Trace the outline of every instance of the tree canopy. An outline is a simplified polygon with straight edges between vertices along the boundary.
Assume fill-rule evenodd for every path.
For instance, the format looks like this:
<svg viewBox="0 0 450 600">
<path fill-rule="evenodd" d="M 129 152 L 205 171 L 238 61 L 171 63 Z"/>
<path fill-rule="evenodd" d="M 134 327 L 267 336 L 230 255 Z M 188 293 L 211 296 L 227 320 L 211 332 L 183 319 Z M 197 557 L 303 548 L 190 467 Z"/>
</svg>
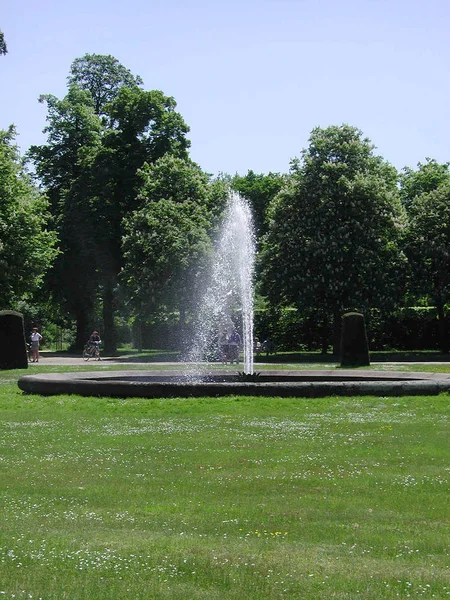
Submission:
<svg viewBox="0 0 450 600">
<path fill-rule="evenodd" d="M 4 34 L 0 29 L 0 55 L 6 55 L 8 51 L 7 49 L 7 45 L 5 39 Z"/>
<path fill-rule="evenodd" d="M 430 192 L 421 194 L 415 198 L 409 209 L 409 224 L 407 234 L 405 238 L 405 250 L 409 259 L 410 270 L 411 274 L 410 287 L 417 297 L 425 298 L 433 306 L 437 307 L 440 337 L 440 348 L 442 353 L 447 353 L 449 349 L 448 333 L 445 324 L 445 309 L 450 300 L 450 181 L 445 181 Z"/>
<path fill-rule="evenodd" d="M 139 76 L 135 76 L 115 58 L 111 55 L 87 54 L 82 57 L 74 60 L 71 66 L 70 73 L 67 79 L 69 86 L 75 84 L 79 86 L 82 90 L 89 92 L 94 104 L 96 114 L 103 114 L 107 104 L 115 99 L 120 88 L 124 86 L 131 88 L 143 85 L 143 81 Z"/>
<path fill-rule="evenodd" d="M 105 350 L 115 351 L 115 292 L 123 262 L 122 248 L 123 218 L 139 206 L 138 194 L 141 181 L 138 171 L 145 163 L 152 164 L 166 154 L 186 159 L 189 142 L 186 137 L 188 128 L 176 108 L 175 100 L 158 90 L 146 91 L 139 87 L 142 82 L 111 56 L 87 55 L 74 61 L 69 78 L 69 91 L 63 101 L 48 95 L 41 98 L 48 106 L 47 144 L 31 148 L 30 155 L 36 164 L 36 171 L 51 201 L 52 212 L 60 234 L 63 255 L 53 273 L 52 287 L 67 300 L 66 304 L 77 321 L 77 345 L 81 346 L 97 298 L 102 306 Z"/>
<path fill-rule="evenodd" d="M 6 131 L 0 131 L 0 304 L 4 308 L 13 308 L 20 299 L 29 298 L 42 282 L 43 276 L 52 263 L 56 253 L 55 246 L 56 238 L 54 233 L 47 229 L 48 217 L 48 203 L 44 196 L 37 191 L 26 171 L 15 143 L 15 129 L 11 127 Z"/>
<path fill-rule="evenodd" d="M 141 172 L 143 183 L 139 196 L 140 206 L 125 221 L 124 251 L 125 265 L 122 276 L 130 292 L 134 308 L 138 314 L 143 311 L 148 315 L 155 311 L 160 303 L 179 309 L 181 314 L 186 310 L 201 273 L 202 260 L 207 254 L 211 245 L 208 233 L 211 226 L 211 215 L 208 209 L 208 176 L 196 165 L 190 161 L 166 155 L 151 165 L 145 164 Z"/>
<path fill-rule="evenodd" d="M 450 163 L 439 164 L 436 160 L 427 158 L 425 163 L 418 163 L 417 169 L 412 169 L 406 166 L 400 175 L 400 195 L 403 205 L 408 209 L 417 197 L 424 193 L 430 192 L 438 188 L 439 185 L 450 181 Z"/>
<path fill-rule="evenodd" d="M 373 153 L 374 147 L 358 129 L 345 125 L 323 129 L 317 128 L 312 131 L 309 147 L 302 153 L 302 161 L 293 160 L 290 182 L 280 192 L 271 205 L 269 211 L 269 230 L 264 242 L 264 248 L 261 259 L 263 284 L 262 288 L 273 305 L 293 305 L 304 311 L 316 311 L 318 320 L 326 320 L 332 315 L 337 328 L 342 312 L 351 309 L 366 311 L 371 307 L 391 308 L 400 294 L 404 260 L 398 246 L 404 225 L 404 215 L 398 199 L 395 169 Z"/>
</svg>

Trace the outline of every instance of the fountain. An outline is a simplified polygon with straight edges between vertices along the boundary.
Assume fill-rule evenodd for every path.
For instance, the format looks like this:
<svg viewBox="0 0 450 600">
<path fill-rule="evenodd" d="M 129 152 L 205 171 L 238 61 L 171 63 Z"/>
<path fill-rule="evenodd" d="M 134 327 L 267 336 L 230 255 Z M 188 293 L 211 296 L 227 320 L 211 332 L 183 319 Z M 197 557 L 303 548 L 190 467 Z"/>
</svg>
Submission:
<svg viewBox="0 0 450 600">
<path fill-rule="evenodd" d="M 204 369 L 199 367 L 209 355 L 217 359 L 221 353 L 221 348 L 237 329 L 237 320 L 242 324 L 241 336 L 244 360 L 244 373 L 251 375 L 253 371 L 253 283 L 255 248 L 251 212 L 248 203 L 237 194 L 232 193 L 229 197 L 210 270 L 210 277 L 205 292 L 201 297 L 198 309 L 193 343 L 186 356 L 186 361 L 192 377 L 203 374 Z"/>
<path fill-rule="evenodd" d="M 392 395 L 435 394 L 450 390 L 450 375 L 442 373 L 423 373 L 345 370 L 307 371 L 285 370 L 281 371 L 267 370 L 257 374 L 253 373 L 253 273 L 255 252 L 250 210 L 247 203 L 236 194 L 230 194 L 211 269 L 211 276 L 199 303 L 198 316 L 192 348 L 187 352 L 183 369 L 164 371 L 135 371 L 60 373 L 45 373 L 20 377 L 18 387 L 26 392 L 48 395 L 73 393 L 86 396 L 149 397 L 155 398 L 235 395 L 258 396 L 290 396 L 315 397 L 335 395 L 350 396 L 366 394 L 375 395 Z M 212 356 L 217 361 L 221 339 L 229 336 L 236 328 L 242 332 L 244 363 L 243 372 L 216 369 L 208 364 Z"/>
</svg>

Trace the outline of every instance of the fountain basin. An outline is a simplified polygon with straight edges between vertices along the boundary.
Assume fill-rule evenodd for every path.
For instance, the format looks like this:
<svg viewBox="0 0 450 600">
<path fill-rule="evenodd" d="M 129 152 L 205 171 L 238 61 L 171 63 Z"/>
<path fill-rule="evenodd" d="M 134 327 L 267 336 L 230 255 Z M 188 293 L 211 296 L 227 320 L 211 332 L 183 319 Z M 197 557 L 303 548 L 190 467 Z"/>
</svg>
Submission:
<svg viewBox="0 0 450 600">
<path fill-rule="evenodd" d="M 239 373 L 230 371 L 211 371 L 195 378 L 180 370 L 165 370 L 163 371 L 125 371 L 58 373 L 46 373 L 24 376 L 19 379 L 18 386 L 24 392 L 44 395 L 75 394 L 86 396 L 132 397 L 161 398 L 241 395 L 252 396 L 307 397 L 373 395 L 380 396 L 432 395 L 450 391 L 450 374 L 442 373 L 368 371 L 360 370 L 349 370 L 279 371 L 271 370 L 262 372 L 252 381 L 243 381 Z"/>
</svg>

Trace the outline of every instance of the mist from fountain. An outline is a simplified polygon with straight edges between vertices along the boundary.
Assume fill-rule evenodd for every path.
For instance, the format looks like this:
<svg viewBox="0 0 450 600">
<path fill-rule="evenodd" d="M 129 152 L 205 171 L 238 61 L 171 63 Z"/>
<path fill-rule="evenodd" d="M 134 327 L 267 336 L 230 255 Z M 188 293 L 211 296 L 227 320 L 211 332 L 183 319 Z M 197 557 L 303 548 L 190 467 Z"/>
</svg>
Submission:
<svg viewBox="0 0 450 600">
<path fill-rule="evenodd" d="M 253 374 L 253 285 L 255 254 L 255 243 L 251 211 L 248 202 L 236 193 L 230 193 L 223 219 L 215 247 L 206 290 L 202 295 L 199 303 L 193 342 L 186 358 L 187 363 L 197 365 L 210 360 L 218 360 L 221 341 L 227 338 L 236 329 L 240 335 L 243 348 L 244 362 L 243 372 L 247 374 Z"/>
</svg>

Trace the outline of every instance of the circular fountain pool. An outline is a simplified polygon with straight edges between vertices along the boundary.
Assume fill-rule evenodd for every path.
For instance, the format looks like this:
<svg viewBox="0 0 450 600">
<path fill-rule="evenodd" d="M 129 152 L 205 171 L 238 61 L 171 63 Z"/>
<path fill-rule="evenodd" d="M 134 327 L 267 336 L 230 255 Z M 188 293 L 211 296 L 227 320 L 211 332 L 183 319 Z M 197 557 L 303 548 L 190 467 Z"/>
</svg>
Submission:
<svg viewBox="0 0 450 600">
<path fill-rule="evenodd" d="M 49 373 L 22 376 L 18 382 L 19 388 L 25 392 L 44 395 L 73 394 L 88 396 L 167 398 L 174 397 L 198 397 L 205 396 L 214 397 L 227 395 L 305 397 L 372 395 L 395 395 L 399 396 L 424 394 L 431 395 L 450 390 L 450 374 L 440 373 L 366 371 L 362 370 L 338 370 L 297 371 L 293 370 L 267 371 L 251 376 L 243 376 L 237 372 L 225 371 L 212 371 L 197 377 L 188 376 L 185 371 L 178 370 L 150 371 L 126 371 L 59 373 Z"/>
</svg>

